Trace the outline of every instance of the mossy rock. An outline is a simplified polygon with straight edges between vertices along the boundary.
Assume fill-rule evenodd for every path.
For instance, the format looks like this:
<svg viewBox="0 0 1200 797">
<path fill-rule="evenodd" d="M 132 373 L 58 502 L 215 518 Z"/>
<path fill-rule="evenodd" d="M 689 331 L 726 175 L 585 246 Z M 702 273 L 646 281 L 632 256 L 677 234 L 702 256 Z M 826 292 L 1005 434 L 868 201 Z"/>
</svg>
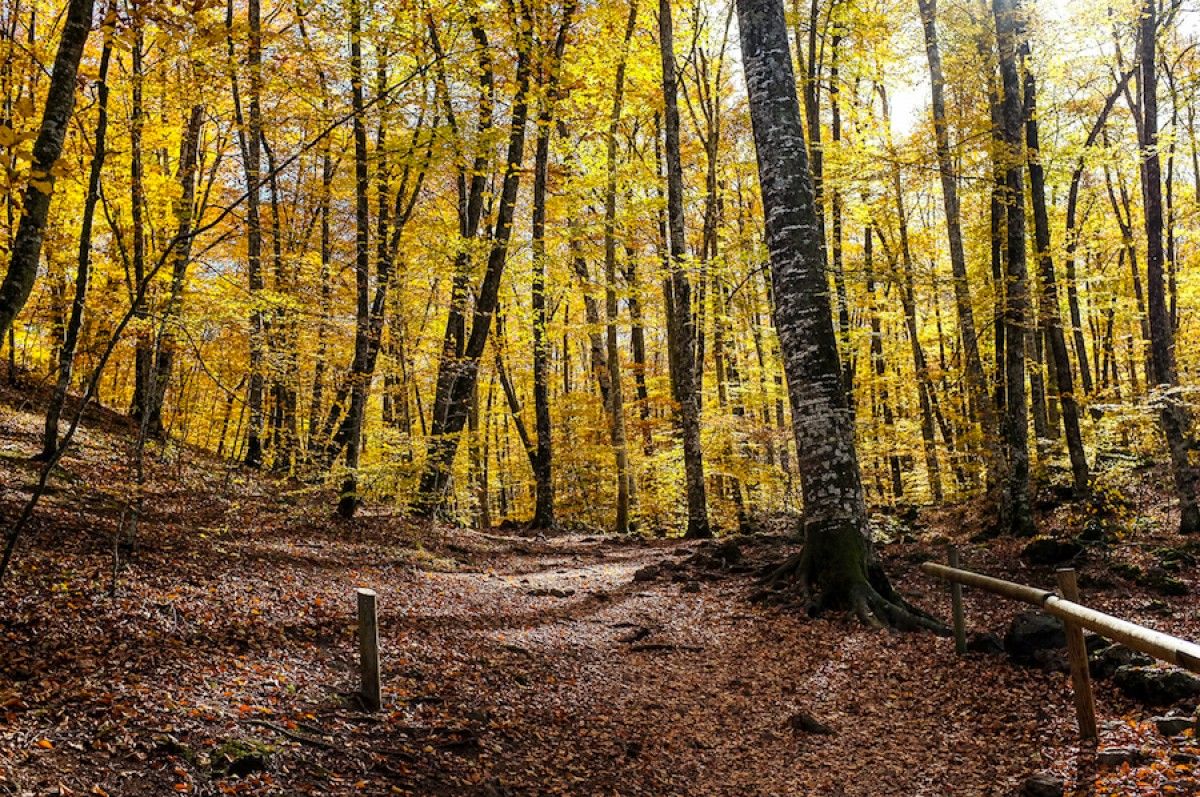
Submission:
<svg viewBox="0 0 1200 797">
<path fill-rule="evenodd" d="M 1138 581 L 1143 578 L 1143 572 L 1141 568 L 1129 562 L 1118 561 L 1114 562 L 1110 565 L 1110 571 L 1117 576 L 1134 581 Z"/>
<path fill-rule="evenodd" d="M 237 738 L 224 741 L 214 749 L 209 760 L 214 776 L 243 777 L 267 770 L 271 758 L 278 748 L 256 739 Z"/>
</svg>

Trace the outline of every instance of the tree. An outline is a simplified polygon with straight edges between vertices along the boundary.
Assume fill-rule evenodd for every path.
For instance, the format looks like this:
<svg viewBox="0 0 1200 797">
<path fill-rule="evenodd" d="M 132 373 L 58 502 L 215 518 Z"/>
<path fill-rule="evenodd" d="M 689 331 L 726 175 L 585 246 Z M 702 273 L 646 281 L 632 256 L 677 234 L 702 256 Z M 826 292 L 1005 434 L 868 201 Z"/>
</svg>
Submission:
<svg viewBox="0 0 1200 797">
<path fill-rule="evenodd" d="M 71 382 L 75 355 L 83 319 L 91 272 L 91 239 L 96 206 L 99 200 L 100 184 L 107 146 L 106 141 L 108 121 L 108 75 L 112 53 L 111 34 L 106 32 L 96 80 L 98 114 L 93 146 L 93 153 L 89 172 L 87 194 L 84 204 L 78 252 L 75 292 L 60 354 L 59 369 L 54 391 L 47 409 L 41 459 L 49 459 L 58 447 L 59 421 Z"/>
<path fill-rule="evenodd" d="M 987 463 L 989 483 L 998 485 L 1003 482 L 1008 466 L 996 447 L 986 442 L 998 427 L 995 406 L 989 393 L 979 348 L 963 242 L 957 180 L 951 151 L 944 94 L 945 85 L 937 26 L 937 0 L 918 0 L 931 79 L 931 106 L 934 123 L 937 158 L 943 196 L 957 313 L 963 348 L 965 377 L 972 404 L 978 412 L 984 431 L 984 455 Z"/>
<path fill-rule="evenodd" d="M 1140 127 L 1141 163 L 1144 203 L 1144 223 L 1147 242 L 1146 288 L 1150 337 L 1152 375 L 1156 383 L 1165 390 L 1158 397 L 1160 419 L 1167 442 L 1180 513 L 1180 533 L 1200 532 L 1200 505 L 1197 494 L 1200 484 L 1200 474 L 1190 460 L 1192 431 L 1190 413 L 1174 388 L 1177 383 L 1174 331 L 1169 315 L 1164 278 L 1162 180 L 1159 149 L 1157 91 L 1157 41 L 1158 29 L 1157 4 L 1152 0 L 1146 0 L 1142 6 L 1139 25 L 1139 85 L 1142 102 L 1142 114 Z"/>
<path fill-rule="evenodd" d="M 907 607 L 889 586 L 880 568 L 872 568 L 873 556 L 850 410 L 843 385 L 823 255 L 817 240 L 819 233 L 813 187 L 791 63 L 782 0 L 737 0 L 742 48 L 775 298 L 775 320 L 787 379 L 804 501 L 804 548 L 800 559 L 792 566 L 811 608 L 838 607 L 851 608 L 865 622 L 931 627 L 936 624 Z"/>
<path fill-rule="evenodd" d="M 659 45 L 661 57 L 664 106 L 664 151 L 667 175 L 667 224 L 670 255 L 669 294 L 667 298 L 667 312 L 669 359 L 674 397 L 679 407 L 679 422 L 683 441 L 688 521 L 685 537 L 691 539 L 712 537 L 712 530 L 709 524 L 700 431 L 700 400 L 697 377 L 695 321 L 693 317 L 691 284 L 685 267 L 686 249 L 682 167 L 680 151 L 680 132 L 673 34 L 670 0 L 659 0 Z"/>
<path fill-rule="evenodd" d="M 93 7 L 93 0 L 70 0 L 66 12 L 63 31 L 55 59 L 41 124 L 34 146 L 28 180 L 24 192 L 20 221 L 12 245 L 9 266 L 0 287 L 0 338 L 8 333 L 16 317 L 27 301 L 35 283 L 44 235 L 57 176 L 57 167 L 63 148 L 75 103 L 77 78 L 83 51 L 91 30 Z"/>
<path fill-rule="evenodd" d="M 1035 530 L 1029 494 L 1028 407 L 1026 395 L 1026 321 L 1028 305 L 1023 166 L 1024 156 L 1024 107 L 1017 64 L 1018 48 L 1016 0 L 993 0 L 1002 87 L 1001 137 L 1005 146 L 1004 157 L 1007 246 L 1005 290 L 1005 404 L 1002 428 L 1002 438 L 1008 466 L 1005 497 L 1001 505 L 1000 530 L 1022 536 L 1031 535 Z"/>
<path fill-rule="evenodd" d="M 532 12 L 528 0 L 521 0 L 519 20 L 514 20 L 517 60 L 513 101 L 503 179 L 491 244 L 483 277 L 476 294 L 473 322 L 467 337 L 462 304 L 465 300 L 465 272 L 460 270 L 456 276 L 455 304 L 448 319 L 438 371 L 427 459 L 418 490 L 417 511 L 429 517 L 443 506 L 460 435 L 466 423 L 470 401 L 478 378 L 479 362 L 488 341 L 492 319 L 498 305 L 500 285 L 506 263 L 524 154 L 532 53 Z M 481 210 L 484 175 L 478 163 L 468 193 L 465 174 L 459 178 L 461 233 L 466 241 L 475 236 Z M 490 108 L 492 77 L 488 62 L 481 72 L 481 90 Z M 477 20 L 473 20 L 472 29 L 483 59 L 488 45 L 485 33 Z M 465 249 L 461 262 L 464 267 L 470 262 Z M 443 89 L 444 102 L 451 102 Z"/>
</svg>

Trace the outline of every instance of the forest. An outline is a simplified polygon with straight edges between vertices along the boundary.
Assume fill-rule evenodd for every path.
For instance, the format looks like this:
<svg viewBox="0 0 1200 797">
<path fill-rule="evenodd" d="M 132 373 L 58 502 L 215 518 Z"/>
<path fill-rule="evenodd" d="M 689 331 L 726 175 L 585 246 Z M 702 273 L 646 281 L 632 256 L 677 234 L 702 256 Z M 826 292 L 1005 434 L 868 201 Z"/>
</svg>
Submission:
<svg viewBox="0 0 1200 797">
<path fill-rule="evenodd" d="M 1200 662 L 1182 640 L 1199 638 L 1200 412 L 1200 314 L 1200 8 L 1179 0 L 382 0 L 0 0 L 0 229 L 0 794 L 828 795 L 1200 794 Z M 1032 613 L 978 589 L 953 590 L 925 563 L 962 567 L 1043 589 Z M 1129 639 L 1052 612 L 1058 599 L 1175 635 L 1167 660 Z M 377 591 L 383 706 L 356 685 L 368 633 L 355 623 L 354 588 Z M 1083 714 L 1094 679 L 1100 725 L 1087 734 Z"/>
</svg>

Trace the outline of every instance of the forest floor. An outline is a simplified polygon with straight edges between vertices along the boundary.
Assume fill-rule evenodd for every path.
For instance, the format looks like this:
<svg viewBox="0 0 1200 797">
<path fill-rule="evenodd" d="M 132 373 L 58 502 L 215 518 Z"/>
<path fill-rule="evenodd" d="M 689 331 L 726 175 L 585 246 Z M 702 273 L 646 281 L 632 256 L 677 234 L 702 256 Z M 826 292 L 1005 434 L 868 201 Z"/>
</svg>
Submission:
<svg viewBox="0 0 1200 797">
<path fill-rule="evenodd" d="M 754 572 L 792 549 L 780 536 L 741 542 L 737 551 L 709 544 L 567 536 L 545 539 L 416 524 L 370 508 L 351 523 L 332 518 L 330 494 L 234 470 L 196 452 L 174 448 L 153 456 L 135 557 L 121 572 L 116 598 L 108 596 L 112 534 L 124 506 L 129 432 L 119 419 L 99 413 L 57 472 L 0 597 L 0 794 L 515 795 L 1011 795 L 1033 772 L 1055 772 L 1075 794 L 1198 794 L 1192 736 L 1169 741 L 1147 722 L 1154 713 L 1099 682 L 1100 748 L 1140 747 L 1140 765 L 1102 766 L 1094 748 L 1076 744 L 1070 686 L 1065 674 L 1015 666 L 1001 655 L 954 656 L 952 641 L 934 636 L 870 631 L 839 615 L 810 620 L 792 609 L 753 604 Z M 961 542 L 970 567 L 1034 584 L 1052 584 L 1052 569 L 1025 567 L 1016 541 L 972 544 L 970 512 L 950 510 L 924 518 L 882 552 L 899 589 L 933 612 L 948 613 L 946 590 L 915 569 L 949 537 Z M 1173 536 L 1143 525 L 1136 540 L 1084 561 L 1085 598 L 1102 608 L 1195 638 L 1200 630 L 1194 597 L 1160 597 L 1111 572 Z M 0 508 L 8 526 L 36 477 L 37 416 L 11 405 L 0 410 Z M 386 707 L 370 715 L 357 705 L 354 587 L 369 586 L 379 594 Z M 968 590 L 967 611 L 972 629 L 1000 632 L 1018 608 Z M 1155 473 L 1146 472 L 1136 500 L 1153 513 Z M 792 727 L 802 711 L 830 728 L 816 735 Z"/>
</svg>

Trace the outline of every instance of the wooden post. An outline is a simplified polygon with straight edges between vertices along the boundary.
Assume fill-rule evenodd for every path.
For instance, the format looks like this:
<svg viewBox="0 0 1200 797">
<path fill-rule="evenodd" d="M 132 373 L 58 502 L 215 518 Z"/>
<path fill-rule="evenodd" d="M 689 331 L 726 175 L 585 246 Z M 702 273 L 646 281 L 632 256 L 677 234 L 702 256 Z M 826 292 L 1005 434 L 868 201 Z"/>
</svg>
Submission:
<svg viewBox="0 0 1200 797">
<path fill-rule="evenodd" d="M 358 634 L 360 655 L 361 693 L 364 705 L 368 711 L 378 711 L 381 706 L 381 693 L 379 659 L 376 591 L 370 589 L 360 588 L 356 589 L 358 618 Z"/>
<path fill-rule="evenodd" d="M 962 585 L 956 582 L 951 582 L 952 614 L 956 653 L 961 656 L 967 652 L 965 622 L 962 595 Z M 959 568 L 959 552 L 956 546 L 952 544 L 947 547 L 947 558 L 949 566 L 953 568 Z"/>
<path fill-rule="evenodd" d="M 1079 624 L 1064 618 L 1064 623 L 1077 718 L 1081 740 L 1094 741 L 1098 738 L 1096 717 L 1090 677 L 1087 651 L 1082 629 Z M 1065 599 L 1078 604 L 1079 594 L 1075 569 L 1063 568 L 1056 571 L 1059 589 Z"/>
</svg>

